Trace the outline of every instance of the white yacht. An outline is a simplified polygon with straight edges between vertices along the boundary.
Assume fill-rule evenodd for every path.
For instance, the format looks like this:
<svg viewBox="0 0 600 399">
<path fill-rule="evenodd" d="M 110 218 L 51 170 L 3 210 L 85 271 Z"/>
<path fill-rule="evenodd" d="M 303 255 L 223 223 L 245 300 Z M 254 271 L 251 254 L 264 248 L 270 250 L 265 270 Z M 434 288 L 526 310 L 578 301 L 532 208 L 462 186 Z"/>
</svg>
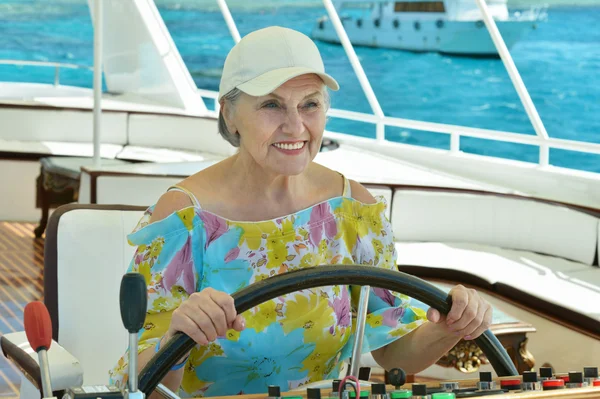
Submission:
<svg viewBox="0 0 600 399">
<path fill-rule="evenodd" d="M 56 69 L 55 81 L 47 84 L 0 82 L 0 302 L 0 327 L 2 352 L 9 360 L 0 357 L 0 396 L 38 397 L 42 386 L 39 366 L 23 332 L 23 309 L 28 302 L 43 299 L 51 315 L 54 341 L 49 353 L 53 389 L 60 391 L 75 385 L 106 385 L 108 371 L 127 347 L 127 337 L 119 313 L 119 282 L 134 252 L 125 239 L 145 209 L 173 183 L 235 152 L 217 133 L 217 111 L 207 108 L 202 98 L 215 99 L 218 93 L 196 87 L 153 0 L 89 0 L 95 31 L 94 89 L 60 85 L 60 70 L 81 66 L 47 63 L 32 64 Z M 326 142 L 316 160 L 364 184 L 373 193 L 388 198 L 388 216 L 394 228 L 399 270 L 434 283 L 442 292 L 458 282 L 478 289 L 495 308 L 493 332 L 519 372 L 546 365 L 561 373 L 597 365 L 600 358 L 600 174 L 552 166 L 552 148 L 582 154 L 600 154 L 600 145 L 549 137 L 497 27 L 490 9 L 479 0 L 484 24 L 535 129 L 536 136 L 385 116 L 349 39 L 350 25 L 342 23 L 330 0 L 322 0 L 371 108 L 372 114 L 330 109 L 330 116 L 376 125 L 376 138 L 361 138 L 349 132 L 325 131 Z M 430 369 L 410 378 L 446 380 L 466 379 L 478 371 L 496 371 L 489 352 L 463 341 Z M 469 137 L 530 145 L 539 149 L 539 161 L 529 163 L 461 152 L 461 139 Z M 390 126 L 449 135 L 451 145 L 444 150 L 391 142 L 384 136 Z M 224 0 L 217 1 L 235 42 L 241 37 Z M 38 220 L 55 207 L 47 227 Z M 100 92 L 100 73 L 105 75 L 107 92 Z M 16 65 L 31 63 L 18 60 L 1 60 Z M 375 366 L 367 355 L 360 364 Z M 586 398 L 599 393 L 583 391 Z"/>
<path fill-rule="evenodd" d="M 450 54 L 481 56 L 498 56 L 498 52 L 484 24 L 482 13 L 474 0 L 415 0 L 393 1 L 378 0 L 372 1 L 348 0 L 341 0 L 334 2 L 344 27 L 353 45 L 396 49 L 423 52 L 431 51 Z M 506 44 L 509 49 L 524 35 L 538 26 L 546 17 L 545 7 L 536 6 L 524 11 L 509 12 L 506 0 L 486 0 L 490 15 L 494 18 Z M 323 16 L 316 23 L 312 31 L 312 38 L 328 42 L 341 43 L 328 16 Z"/>
</svg>

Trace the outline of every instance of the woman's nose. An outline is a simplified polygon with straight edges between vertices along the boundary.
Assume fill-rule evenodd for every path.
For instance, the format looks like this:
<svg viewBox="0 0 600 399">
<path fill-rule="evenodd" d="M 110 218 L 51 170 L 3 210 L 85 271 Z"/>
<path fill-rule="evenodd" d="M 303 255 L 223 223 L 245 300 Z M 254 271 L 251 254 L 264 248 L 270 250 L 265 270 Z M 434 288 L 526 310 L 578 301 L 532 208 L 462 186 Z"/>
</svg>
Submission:
<svg viewBox="0 0 600 399">
<path fill-rule="evenodd" d="M 302 116 L 297 109 L 293 108 L 288 110 L 286 114 L 286 120 L 283 127 L 283 131 L 288 134 L 295 135 L 299 135 L 303 133 L 305 129 L 304 128 L 304 122 Z"/>
</svg>

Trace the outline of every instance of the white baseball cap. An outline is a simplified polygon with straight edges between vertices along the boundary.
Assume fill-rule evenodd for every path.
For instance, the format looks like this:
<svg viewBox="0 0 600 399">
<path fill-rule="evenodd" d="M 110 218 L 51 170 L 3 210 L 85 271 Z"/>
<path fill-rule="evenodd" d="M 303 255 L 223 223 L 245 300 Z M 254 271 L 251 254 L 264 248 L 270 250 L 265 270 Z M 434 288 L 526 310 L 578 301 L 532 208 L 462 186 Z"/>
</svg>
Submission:
<svg viewBox="0 0 600 399">
<path fill-rule="evenodd" d="M 225 61 L 220 83 L 218 101 L 234 87 L 252 96 L 262 96 L 272 92 L 287 81 L 295 77 L 305 74 L 317 74 L 331 90 L 337 91 L 339 86 L 335 79 L 325 73 L 323 62 L 318 49 L 314 42 L 307 36 L 295 30 L 277 26 L 272 26 L 252 32 L 241 39 L 230 51 Z"/>
</svg>

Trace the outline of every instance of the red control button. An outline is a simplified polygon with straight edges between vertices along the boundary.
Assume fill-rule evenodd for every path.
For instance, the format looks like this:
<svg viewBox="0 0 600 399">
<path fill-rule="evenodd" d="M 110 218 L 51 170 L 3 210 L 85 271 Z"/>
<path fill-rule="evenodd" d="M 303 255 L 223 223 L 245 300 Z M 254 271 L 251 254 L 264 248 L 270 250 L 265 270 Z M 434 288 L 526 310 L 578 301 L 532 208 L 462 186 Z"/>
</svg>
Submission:
<svg viewBox="0 0 600 399">
<path fill-rule="evenodd" d="M 564 375 L 562 376 L 558 376 L 555 378 L 563 380 L 566 383 L 570 382 L 569 381 L 569 377 L 568 375 Z"/>
<path fill-rule="evenodd" d="M 593 382 L 593 386 L 600 386 L 600 380 L 596 380 L 594 381 Z"/>
<path fill-rule="evenodd" d="M 508 379 L 506 380 L 501 380 L 501 387 L 502 389 L 513 390 L 520 390 L 521 388 L 521 380 L 519 379 Z"/>
<path fill-rule="evenodd" d="M 547 380 L 543 381 L 543 389 L 545 390 L 558 389 L 564 388 L 565 384 L 564 380 L 560 379 L 555 379 L 551 380 Z"/>
</svg>

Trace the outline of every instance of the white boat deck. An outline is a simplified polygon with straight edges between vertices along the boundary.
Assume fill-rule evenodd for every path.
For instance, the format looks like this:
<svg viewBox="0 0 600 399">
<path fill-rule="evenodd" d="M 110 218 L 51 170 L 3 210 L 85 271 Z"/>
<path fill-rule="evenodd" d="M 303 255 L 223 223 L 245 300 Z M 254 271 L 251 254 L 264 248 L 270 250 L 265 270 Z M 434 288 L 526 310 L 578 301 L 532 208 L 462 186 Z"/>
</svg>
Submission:
<svg viewBox="0 0 600 399">
<path fill-rule="evenodd" d="M 338 149 L 328 152 L 323 152 L 318 154 L 315 161 L 340 172 L 352 179 L 366 183 L 394 185 L 407 185 L 469 189 L 499 192 L 513 192 L 506 188 L 470 179 L 396 159 L 347 145 L 341 145 Z"/>
<path fill-rule="evenodd" d="M 507 193 L 515 191 L 506 188 L 469 179 L 395 159 L 390 158 L 347 145 L 341 145 L 339 149 L 320 153 L 316 156 L 315 161 L 327 167 L 340 172 L 349 178 L 367 184 L 423 186 L 479 190 Z M 222 158 L 212 156 L 208 153 L 205 160 L 186 162 L 142 163 L 111 165 L 102 165 L 98 168 L 86 167 L 86 171 L 93 172 L 116 173 L 157 176 L 186 177 L 217 162 Z"/>
</svg>

